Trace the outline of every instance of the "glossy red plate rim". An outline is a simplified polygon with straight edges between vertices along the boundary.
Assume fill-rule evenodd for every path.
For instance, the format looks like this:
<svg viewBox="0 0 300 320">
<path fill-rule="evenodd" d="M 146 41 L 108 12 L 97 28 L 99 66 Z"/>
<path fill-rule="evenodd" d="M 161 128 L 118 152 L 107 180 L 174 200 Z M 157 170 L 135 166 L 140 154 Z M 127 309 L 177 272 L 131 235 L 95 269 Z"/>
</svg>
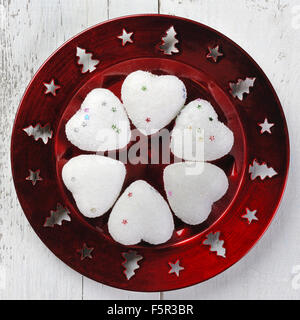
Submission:
<svg viewBox="0 0 300 320">
<path fill-rule="evenodd" d="M 192 285 L 208 279 L 225 270 L 236 262 L 250 250 L 263 234 L 268 227 L 278 207 L 283 194 L 287 179 L 289 164 L 289 144 L 288 131 L 283 111 L 279 100 L 270 82 L 259 66 L 247 53 L 231 40 L 213 29 L 194 21 L 179 17 L 154 14 L 146 14 L 117 18 L 101 23 L 82 32 L 65 43 L 50 56 L 37 72 L 26 89 L 18 110 L 12 133 L 11 151 L 12 171 L 18 197 L 27 218 L 35 231 L 49 249 L 68 265 L 82 274 L 102 283 L 119 288 L 137 291 L 163 291 L 177 289 Z M 25 122 L 22 110 L 34 84 L 45 67 L 60 51 L 76 42 L 81 36 L 108 24 L 121 23 L 126 28 L 133 20 L 151 19 L 160 20 L 167 25 L 174 25 L 176 30 L 176 23 L 193 25 L 202 30 L 213 33 L 219 38 L 230 44 L 242 54 L 256 70 L 263 79 L 275 101 L 281 117 L 283 131 L 284 153 L 284 160 L 283 171 L 279 172 L 280 177 L 279 190 L 275 200 L 271 199 L 272 208 L 260 223 L 246 225 L 247 221 L 241 218 L 242 212 L 237 213 L 234 227 L 230 227 L 232 216 L 223 216 L 200 236 L 182 245 L 158 250 L 147 248 L 137 250 L 143 257 L 134 276 L 129 280 L 124 277 L 122 264 L 124 260 L 120 253 L 127 252 L 128 248 L 116 244 L 112 245 L 113 251 L 108 244 L 98 243 L 97 239 L 99 235 L 88 230 L 72 217 L 72 224 L 67 222 L 61 226 L 66 229 L 62 232 L 55 226 L 52 236 L 40 223 L 49 215 L 49 211 L 55 209 L 56 201 L 40 215 L 43 217 L 37 217 L 36 208 L 31 212 L 31 205 L 29 197 L 34 197 L 34 190 L 25 179 L 29 167 L 20 168 L 28 160 L 25 155 L 22 162 L 19 157 L 26 152 L 20 147 L 20 143 L 28 139 L 28 145 L 35 142 L 22 131 Z M 221 231 L 220 239 L 224 240 L 227 249 L 226 258 L 221 257 L 210 251 L 208 246 L 203 245 L 204 238 L 211 232 L 215 233 Z M 81 261 L 77 251 L 85 242 L 90 247 L 94 247 L 93 259 L 86 259 Z M 169 262 L 174 263 L 177 259 L 184 268 L 178 277 L 174 274 L 169 273 L 170 269 Z M 46 146 L 39 140 L 38 150 L 55 143 L 54 137 Z M 273 179 L 261 181 L 257 179 L 250 183 L 260 188 L 260 184 Z M 107 257 L 106 270 L 101 264 L 103 256 Z M 238 244 L 236 238 L 242 235 L 246 238 Z M 258 189 L 266 192 L 266 197 L 272 196 L 266 189 Z M 79 232 L 79 239 L 73 239 L 73 235 Z M 248 196 L 249 192 L 242 191 L 242 196 Z M 161 30 L 162 35 L 166 29 L 164 25 Z M 61 243 L 62 239 L 65 242 L 63 248 Z M 235 232 L 229 233 L 230 228 Z M 229 231 L 224 231 L 227 226 Z M 106 271 L 107 267 L 112 270 Z M 36 124 L 40 122 L 37 118 Z M 262 161 L 267 159 L 258 159 Z"/>
</svg>

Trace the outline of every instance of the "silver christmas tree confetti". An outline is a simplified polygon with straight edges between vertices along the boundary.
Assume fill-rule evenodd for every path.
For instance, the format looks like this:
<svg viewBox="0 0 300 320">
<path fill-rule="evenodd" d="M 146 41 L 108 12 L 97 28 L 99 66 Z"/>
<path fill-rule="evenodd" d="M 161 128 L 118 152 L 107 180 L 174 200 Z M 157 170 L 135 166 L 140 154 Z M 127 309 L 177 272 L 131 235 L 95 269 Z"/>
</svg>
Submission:
<svg viewBox="0 0 300 320">
<path fill-rule="evenodd" d="M 256 78 L 248 78 L 248 77 L 244 80 L 240 79 L 235 83 L 229 83 L 229 85 L 231 89 L 230 94 L 231 92 L 232 96 L 236 98 L 236 97 L 241 101 L 243 100 L 244 96 L 244 94 L 249 94 L 250 92 L 250 88 L 254 86 L 254 81 L 255 83 Z"/>
<path fill-rule="evenodd" d="M 206 57 L 209 59 L 211 59 L 215 62 L 217 62 L 219 56 L 220 57 L 224 55 L 222 54 L 224 53 L 220 52 L 219 45 L 215 46 L 214 48 L 208 47 L 209 52 Z"/>
<path fill-rule="evenodd" d="M 135 275 L 135 270 L 139 268 L 141 268 L 140 267 L 137 262 L 144 258 L 136 253 L 138 252 L 131 250 L 130 250 L 127 252 L 122 253 L 122 257 L 123 256 L 125 260 L 122 264 L 125 269 L 124 273 L 128 280 L 133 276 Z"/>
<path fill-rule="evenodd" d="M 81 256 L 81 260 L 84 260 L 86 258 L 92 259 L 92 254 L 91 254 L 94 249 L 94 248 L 90 247 L 92 248 L 87 247 L 86 243 L 84 243 L 82 249 L 77 250 L 77 251 Z"/>
<path fill-rule="evenodd" d="M 40 175 L 40 170 L 33 171 L 29 169 L 29 175 L 30 176 L 26 177 L 26 180 L 31 181 L 33 186 L 35 186 L 37 182 L 37 181 L 41 181 L 44 180 L 40 177 L 39 173 Z"/>
<path fill-rule="evenodd" d="M 82 65 L 82 69 L 81 72 L 84 73 L 88 72 L 93 72 L 96 68 L 100 60 L 92 59 L 92 53 L 86 53 L 86 50 L 81 48 L 77 47 L 76 56 L 79 57 L 78 62 L 79 65 Z"/>
<path fill-rule="evenodd" d="M 258 177 L 262 180 L 263 180 L 267 177 L 271 178 L 276 175 L 277 175 L 277 173 L 272 167 L 268 167 L 266 163 L 261 163 L 261 164 L 255 159 L 252 164 L 249 165 L 249 172 L 252 180 L 256 179 Z"/>
<path fill-rule="evenodd" d="M 256 216 L 257 210 L 255 210 L 251 211 L 250 209 L 246 208 L 246 214 L 242 216 L 242 218 L 247 219 L 249 224 L 252 224 L 250 223 L 254 220 L 258 220 L 258 218 Z"/>
<path fill-rule="evenodd" d="M 55 85 L 54 79 L 53 79 L 49 82 L 51 83 L 44 83 L 45 88 L 46 86 L 45 94 L 49 94 L 50 93 L 54 96 L 56 96 L 56 89 L 57 91 L 60 87 L 59 85 Z"/>
<path fill-rule="evenodd" d="M 226 249 L 223 247 L 224 241 L 219 239 L 220 235 L 220 231 L 215 233 L 212 232 L 207 235 L 207 239 L 202 243 L 210 246 L 210 251 L 215 252 L 219 256 L 221 256 L 225 258 Z"/>
<path fill-rule="evenodd" d="M 179 275 L 180 271 L 184 270 L 184 267 L 180 266 L 179 262 L 180 264 L 180 261 L 178 260 L 174 263 L 169 262 L 169 266 L 172 268 L 169 270 L 169 274 L 174 273 L 177 275 L 178 278 L 180 274 Z"/>
<path fill-rule="evenodd" d="M 24 132 L 26 132 L 28 136 L 32 136 L 36 142 L 38 139 L 42 139 L 45 145 L 49 141 L 47 140 L 52 138 L 52 132 L 49 124 L 45 125 L 44 127 L 39 124 L 37 124 L 34 128 L 31 124 L 29 127 L 23 129 Z"/>
<path fill-rule="evenodd" d="M 266 117 L 263 123 L 261 123 L 257 124 L 261 127 L 261 129 L 260 133 L 263 134 L 265 132 L 269 133 L 269 134 L 273 133 L 271 131 L 271 129 L 274 125 L 274 123 L 269 123 L 267 118 Z"/>
<path fill-rule="evenodd" d="M 167 55 L 171 55 L 175 53 L 178 53 L 179 51 L 176 46 L 176 45 L 179 41 L 175 37 L 177 34 L 173 26 L 171 26 L 166 32 L 166 36 L 164 37 L 162 37 L 162 44 L 160 45 L 160 49 Z"/>
<path fill-rule="evenodd" d="M 46 218 L 46 220 L 44 224 L 44 227 L 52 227 L 55 225 L 59 225 L 61 226 L 63 221 L 71 221 L 71 217 L 69 215 L 69 211 L 59 203 L 57 205 L 57 209 L 55 210 L 51 210 L 50 212 L 50 216 Z"/>
<path fill-rule="evenodd" d="M 119 35 L 118 38 L 122 40 L 122 46 L 125 46 L 127 42 L 132 43 L 133 43 L 133 39 L 132 41 L 131 37 L 133 34 L 133 32 L 131 32 L 127 33 L 125 29 L 123 29 L 122 34 L 123 35 Z"/>
</svg>

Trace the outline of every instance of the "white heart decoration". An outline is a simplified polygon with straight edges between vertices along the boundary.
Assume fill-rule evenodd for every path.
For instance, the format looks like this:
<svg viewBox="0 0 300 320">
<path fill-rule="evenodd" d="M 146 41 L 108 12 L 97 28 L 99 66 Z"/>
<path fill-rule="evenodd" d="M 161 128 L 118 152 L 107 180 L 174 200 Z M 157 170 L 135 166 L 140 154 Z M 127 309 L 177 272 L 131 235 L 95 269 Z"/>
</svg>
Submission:
<svg viewBox="0 0 300 320">
<path fill-rule="evenodd" d="M 176 123 L 173 129 L 171 139 L 171 150 L 173 154 L 179 158 L 190 161 L 211 161 L 220 158 L 229 153 L 233 145 L 234 139 L 233 132 L 228 127 L 218 120 L 218 116 L 211 104 L 207 100 L 197 99 L 185 106 L 176 119 Z M 192 138 L 188 138 L 190 134 Z"/>
<path fill-rule="evenodd" d="M 64 166 L 62 170 L 62 178 L 65 185 L 72 194 L 79 210 L 84 216 L 91 218 L 97 217 L 102 215 L 110 209 L 119 195 L 125 178 L 126 170 L 124 165 L 122 162 L 106 157 L 98 155 L 80 155 L 69 160 Z"/>
<path fill-rule="evenodd" d="M 113 208 L 108 221 L 108 229 L 110 234 L 114 240 L 124 245 L 133 245 L 138 243 L 143 240 L 151 244 L 160 244 L 166 242 L 171 238 L 174 228 L 173 216 L 166 201 L 163 198 L 153 187 L 143 180 L 137 180 L 130 185 L 124 192 L 118 200 Z"/>
<path fill-rule="evenodd" d="M 97 88 L 88 93 L 82 104 L 80 109 L 76 113 L 66 124 L 66 135 L 69 141 L 80 149 L 88 151 L 106 151 L 119 149 L 125 147 L 130 140 L 131 134 L 129 121 L 123 106 L 119 99 L 109 90 L 102 88 Z"/>
<path fill-rule="evenodd" d="M 228 188 L 228 180 L 223 170 L 216 166 L 209 163 L 189 162 L 174 163 L 166 167 L 163 174 L 165 191 L 167 195 L 169 203 L 175 215 L 187 224 L 196 225 L 206 220 L 212 208 L 212 204 L 223 197 Z M 201 170 L 196 170 L 199 165 L 201 164 Z"/>
<path fill-rule="evenodd" d="M 139 70 L 129 74 L 124 81 L 122 86 L 121 93 L 123 103 L 129 117 L 135 126 L 145 135 L 153 134 L 170 123 L 184 105 L 186 98 L 186 89 L 184 84 L 180 79 L 175 76 L 167 75 L 158 76 L 144 71 Z"/>
</svg>

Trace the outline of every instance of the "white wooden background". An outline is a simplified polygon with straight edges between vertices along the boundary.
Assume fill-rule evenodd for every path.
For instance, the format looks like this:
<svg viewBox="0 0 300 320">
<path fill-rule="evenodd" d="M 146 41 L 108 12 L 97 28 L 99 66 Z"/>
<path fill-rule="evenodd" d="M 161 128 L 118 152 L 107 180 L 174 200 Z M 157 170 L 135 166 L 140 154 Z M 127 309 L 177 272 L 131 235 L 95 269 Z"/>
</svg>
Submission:
<svg viewBox="0 0 300 320">
<path fill-rule="evenodd" d="M 0 126 L 0 299 L 199 299 L 300 299 L 300 184 L 298 167 L 300 162 L 300 92 L 299 88 L 300 72 L 300 0 L 292 0 L 127 0 L 0 0 L 1 33 L 0 80 L 1 117 Z M 105 20 L 119 16 L 137 13 L 157 13 L 172 14 L 193 19 L 208 25 L 220 31 L 242 46 L 261 66 L 275 87 L 284 108 L 288 123 L 291 142 L 291 164 L 290 175 L 285 195 L 275 219 L 264 236 L 250 253 L 234 266 L 220 275 L 204 283 L 185 289 L 162 293 L 133 293 L 104 286 L 84 277 L 72 270 L 59 260 L 45 247 L 32 230 L 23 214 L 15 194 L 10 169 L 10 137 L 15 113 L 26 86 L 43 61 L 59 46 L 68 39 L 86 28 Z"/>
</svg>

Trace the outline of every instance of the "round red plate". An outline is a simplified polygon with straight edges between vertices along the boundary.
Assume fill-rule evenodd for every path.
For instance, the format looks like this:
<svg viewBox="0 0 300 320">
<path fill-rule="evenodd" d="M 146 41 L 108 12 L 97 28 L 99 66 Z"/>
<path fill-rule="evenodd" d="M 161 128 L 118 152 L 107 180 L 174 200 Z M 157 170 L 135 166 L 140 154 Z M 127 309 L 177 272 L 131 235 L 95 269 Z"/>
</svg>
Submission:
<svg viewBox="0 0 300 320">
<path fill-rule="evenodd" d="M 138 15 L 115 19 L 90 28 L 67 42 L 52 55 L 39 70 L 26 90 L 17 114 L 12 136 L 11 152 L 13 176 L 19 200 L 27 218 L 37 234 L 50 250 L 68 265 L 82 274 L 102 283 L 120 288 L 141 291 L 160 291 L 176 289 L 195 284 L 210 278 L 223 271 L 241 258 L 255 243 L 267 228 L 277 208 L 283 192 L 287 177 L 289 161 L 289 143 L 287 126 L 280 103 L 268 79 L 252 58 L 228 38 L 212 29 L 193 21 L 172 16 L 156 15 Z M 230 127 L 235 136 L 234 146 L 229 155 L 214 162 L 226 172 L 230 185 L 227 194 L 215 204 L 207 221 L 197 226 L 188 226 L 175 219 L 176 229 L 171 241 L 159 246 L 152 246 L 145 243 L 130 247 L 123 246 L 112 240 L 108 233 L 106 223 L 110 212 L 97 219 L 86 219 L 79 212 L 71 195 L 65 188 L 61 179 L 61 169 L 64 163 L 74 156 L 84 152 L 71 145 L 65 137 L 64 125 L 79 107 L 85 96 L 92 88 L 103 87 L 110 89 L 119 97 L 121 84 L 128 73 L 139 69 L 147 70 L 157 74 L 172 74 L 182 78 L 187 88 L 188 102 L 199 97 L 209 100 L 218 112 L 220 119 Z M 166 198 L 161 175 L 166 165 L 127 165 L 127 175 L 123 190 L 134 180 L 143 179 L 149 182 Z M 178 53 L 166 54 L 160 47 L 168 29 L 173 26 L 176 33 Z M 78 47 L 88 54 L 90 70 L 84 69 L 77 56 Z M 243 86 L 248 79 L 253 85 L 242 95 L 234 97 L 233 85 Z M 121 35 L 124 28 L 130 34 L 132 41 L 122 45 Z M 222 55 L 215 60 L 210 57 L 209 50 L 218 46 Z M 274 126 L 263 130 L 260 125 L 265 119 Z M 56 88 L 45 86 L 53 81 Z M 172 128 L 174 121 L 167 128 Z"/>
</svg>

